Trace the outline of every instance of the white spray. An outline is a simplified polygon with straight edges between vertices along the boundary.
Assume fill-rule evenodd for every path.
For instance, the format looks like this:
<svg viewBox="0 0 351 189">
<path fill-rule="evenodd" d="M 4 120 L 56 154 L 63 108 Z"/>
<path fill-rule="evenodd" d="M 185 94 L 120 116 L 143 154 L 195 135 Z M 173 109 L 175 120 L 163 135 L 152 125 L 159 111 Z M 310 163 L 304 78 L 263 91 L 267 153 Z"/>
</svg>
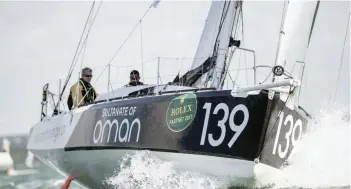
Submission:
<svg viewBox="0 0 351 189">
<path fill-rule="evenodd" d="M 165 162 L 155 157 L 148 151 L 142 151 L 136 153 L 132 155 L 126 155 L 123 159 L 120 166 L 120 171 L 116 174 L 109 178 L 107 178 L 105 182 L 109 185 L 115 188 L 132 189 L 148 189 L 152 188 L 161 189 L 208 189 L 222 188 L 220 182 L 218 178 L 210 177 L 184 171 L 179 171 L 174 168 L 173 163 L 169 162 Z"/>
<path fill-rule="evenodd" d="M 350 156 L 350 117 L 344 113 L 339 111 L 334 111 L 331 113 L 322 112 L 322 115 L 310 122 L 305 135 L 295 146 L 294 152 L 289 161 L 289 165 L 283 169 L 282 174 L 279 180 L 274 180 L 274 188 L 285 188 L 298 187 L 309 188 L 346 186 L 350 186 L 351 171 Z M 217 178 L 184 171 L 177 171 L 171 162 L 164 162 L 152 156 L 150 152 L 143 151 L 124 157 L 120 166 L 120 171 L 111 177 L 106 179 L 106 183 L 115 188 L 121 188 L 125 189 L 134 188 L 144 189 L 155 188 L 165 189 L 169 188 L 180 189 L 207 189 L 228 188 L 228 181 L 221 178 Z"/>
<path fill-rule="evenodd" d="M 300 140 L 295 148 L 295 152 L 289 160 L 289 166 L 285 167 L 282 173 L 282 179 L 275 182 L 275 186 L 278 188 L 289 187 L 306 187 L 310 188 L 323 187 L 351 186 L 351 177 L 350 140 L 350 115 L 340 111 L 333 111 L 330 113 L 322 112 L 318 119 L 314 119 L 309 125 L 306 133 L 302 140 Z"/>
</svg>

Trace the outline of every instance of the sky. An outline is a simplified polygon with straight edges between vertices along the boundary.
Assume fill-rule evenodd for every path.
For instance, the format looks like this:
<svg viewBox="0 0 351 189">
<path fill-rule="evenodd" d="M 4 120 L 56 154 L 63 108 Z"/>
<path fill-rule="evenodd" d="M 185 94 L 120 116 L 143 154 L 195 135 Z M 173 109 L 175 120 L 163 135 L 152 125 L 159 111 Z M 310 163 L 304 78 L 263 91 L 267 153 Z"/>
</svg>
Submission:
<svg viewBox="0 0 351 189">
<path fill-rule="evenodd" d="M 50 83 L 50 91 L 57 93 L 59 80 L 64 80 L 67 75 L 80 37 L 91 6 L 92 2 L 70 1 L 55 2 L 45 1 L 0 1 L 0 84 L 1 88 L 0 99 L 0 134 L 24 133 L 28 132 L 30 127 L 40 120 L 40 105 L 42 88 L 45 83 Z M 157 57 L 160 57 L 160 69 L 163 83 L 171 80 L 179 72 L 184 73 L 190 66 L 198 45 L 210 5 L 210 1 L 161 1 L 157 8 L 152 8 L 143 20 L 142 25 L 137 28 L 111 63 L 111 77 L 112 89 L 125 84 L 128 77 L 128 73 L 133 67 L 141 71 L 141 61 L 145 62 L 141 78 L 147 83 L 155 82 L 157 70 Z M 333 101 L 340 61 L 342 64 L 336 99 L 336 107 L 349 109 L 350 101 L 350 38 L 347 37 L 344 55 L 341 61 L 341 57 L 348 18 L 350 13 L 350 1 L 321 1 L 320 8 L 310 46 L 306 55 L 306 65 L 304 79 L 304 88 L 300 97 L 300 102 L 310 112 L 317 113 L 323 107 L 330 106 Z M 93 68 L 93 84 L 99 93 L 106 92 L 107 88 L 107 71 L 102 72 L 117 50 L 140 19 L 153 1 L 107 1 L 102 4 L 89 35 L 83 63 L 80 58 L 68 87 L 76 81 L 80 68 L 87 66 Z M 272 65 L 274 62 L 283 5 L 281 1 L 260 2 L 250 1 L 244 3 L 244 43 L 243 47 L 255 50 L 257 64 Z M 245 79 L 253 76 L 239 73 L 239 80 L 245 86 Z M 247 58 L 246 62 L 253 62 L 249 54 L 241 57 Z M 263 74 L 257 79 L 261 80 L 266 76 Z"/>
</svg>

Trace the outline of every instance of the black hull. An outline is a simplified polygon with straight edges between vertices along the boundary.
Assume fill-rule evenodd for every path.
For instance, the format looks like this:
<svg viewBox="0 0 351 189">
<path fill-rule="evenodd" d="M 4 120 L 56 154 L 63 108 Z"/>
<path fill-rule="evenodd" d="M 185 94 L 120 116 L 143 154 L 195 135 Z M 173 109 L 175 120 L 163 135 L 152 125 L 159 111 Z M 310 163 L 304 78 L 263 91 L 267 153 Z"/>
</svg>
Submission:
<svg viewBox="0 0 351 189">
<path fill-rule="evenodd" d="M 287 100 L 282 101 L 279 97 L 280 95 L 279 93 L 274 95 L 274 99 L 270 100 L 267 110 L 266 117 L 266 122 L 264 126 L 264 131 L 262 134 L 262 139 L 259 153 L 257 156 L 260 162 L 265 164 L 279 169 L 280 168 L 287 163 L 287 160 L 292 153 L 295 145 L 297 141 L 301 139 L 305 133 L 307 126 L 309 118 L 310 119 L 309 115 L 297 106 L 287 107 L 286 104 Z"/>
<path fill-rule="evenodd" d="M 187 153 L 202 154 L 243 159 L 253 161 L 256 157 L 259 151 L 259 145 L 267 107 L 268 99 L 267 93 L 263 92 L 257 95 L 251 95 L 246 98 L 238 98 L 230 96 L 230 91 L 213 91 L 209 92 L 186 93 L 183 104 L 179 98 L 182 94 L 165 95 L 98 104 L 90 108 L 83 113 L 65 148 L 66 150 L 103 149 L 111 148 L 120 149 L 148 149 L 156 151 L 163 151 Z M 222 128 L 218 126 L 218 122 L 223 120 L 224 125 Z M 241 128 L 243 132 L 238 131 Z M 213 111 L 217 108 L 217 112 Z M 241 127 L 234 125 L 242 125 Z"/>
<path fill-rule="evenodd" d="M 245 166 L 245 171 L 253 167 L 254 161 L 263 163 L 275 168 L 280 168 L 290 154 L 293 148 L 291 144 L 291 135 L 297 140 L 298 136 L 306 127 L 306 119 L 295 110 L 291 110 L 285 106 L 285 102 L 280 99 L 280 95 L 276 94 L 273 99 L 268 99 L 268 92 L 264 90 L 259 93 L 250 95 L 246 97 L 233 97 L 229 91 L 210 91 L 142 97 L 95 104 L 83 110 L 79 113 L 75 112 L 72 116 L 66 115 L 59 115 L 56 119 L 60 120 L 61 125 L 57 126 L 57 121 L 45 121 L 32 129 L 28 148 L 45 162 L 50 162 L 52 167 L 58 168 L 68 174 L 77 173 L 86 173 L 85 167 L 94 170 L 104 170 L 103 175 L 110 175 L 114 169 L 98 162 L 109 161 L 109 165 L 116 165 L 113 161 L 117 162 L 122 157 L 120 152 L 128 150 L 132 151 L 149 150 L 155 153 L 174 154 L 176 161 L 188 155 L 195 156 L 204 159 L 208 157 L 218 158 L 218 162 L 230 160 L 228 165 L 219 163 L 215 169 L 232 169 L 225 166 L 236 165 L 240 162 L 248 162 L 249 166 Z M 96 173 L 82 174 L 79 181 L 89 186 L 99 186 L 99 179 L 93 178 Z M 94 155 L 94 160 L 89 160 L 89 152 Z M 203 167 L 205 163 L 200 163 L 197 167 Z M 278 114 L 283 115 L 281 123 Z M 95 180 L 91 184 L 89 179 Z"/>
</svg>

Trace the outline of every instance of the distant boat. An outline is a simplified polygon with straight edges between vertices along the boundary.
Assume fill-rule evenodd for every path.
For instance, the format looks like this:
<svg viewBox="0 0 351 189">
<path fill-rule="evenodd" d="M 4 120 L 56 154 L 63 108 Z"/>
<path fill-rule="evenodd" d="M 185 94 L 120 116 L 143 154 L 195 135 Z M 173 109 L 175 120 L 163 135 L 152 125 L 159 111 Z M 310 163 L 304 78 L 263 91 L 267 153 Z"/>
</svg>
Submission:
<svg viewBox="0 0 351 189">
<path fill-rule="evenodd" d="M 9 146 L 9 141 L 5 139 L 0 139 L 0 172 L 6 172 L 13 167 L 13 160 L 9 152 L 10 144 Z"/>
<path fill-rule="evenodd" d="M 31 168 L 35 167 L 33 165 L 38 163 L 38 159 L 34 157 L 32 153 L 28 151 L 26 147 L 28 142 L 28 135 L 26 134 L 23 134 L 19 135 L 4 135 L 0 136 L 0 171 L 4 173 L 9 171 L 9 169 L 18 170 Z"/>
<path fill-rule="evenodd" d="M 206 57 L 201 59 L 195 59 L 189 72 L 166 84 L 155 84 L 118 88 L 113 91 L 99 95 L 94 103 L 77 108 L 67 113 L 60 113 L 49 117 L 45 111 L 49 94 L 48 85 L 44 86 L 42 120 L 31 128 L 30 135 L 27 148 L 42 161 L 64 175 L 76 175 L 78 182 L 90 188 L 106 188 L 101 181 L 119 169 L 116 164 L 127 154 L 143 150 L 148 150 L 161 160 L 177 162 L 177 168 L 217 176 L 228 176 L 237 180 L 238 184 L 247 184 L 247 180 L 271 175 L 271 173 L 278 171 L 291 154 L 295 144 L 304 132 L 310 116 L 296 101 L 303 72 L 289 73 L 285 67 L 303 61 L 291 55 L 296 49 L 288 45 L 296 41 L 301 45 L 299 57 L 304 55 L 312 29 L 319 1 L 308 5 L 303 1 L 293 1 L 287 4 L 285 24 L 283 24 L 276 63 L 268 62 L 266 66 L 270 67 L 274 80 L 264 83 L 256 83 L 256 70 L 259 66 L 254 67 L 254 85 L 243 87 L 232 86 L 230 90 L 223 90 L 223 84 L 227 74 L 231 58 L 236 50 L 252 51 L 240 47 L 240 39 L 236 39 L 234 33 L 238 25 L 243 1 L 213 1 L 203 31 L 195 57 Z M 304 40 L 298 41 L 294 39 L 294 31 L 298 29 L 304 30 Z M 299 12 L 294 12 L 292 8 L 298 8 Z"/>
</svg>

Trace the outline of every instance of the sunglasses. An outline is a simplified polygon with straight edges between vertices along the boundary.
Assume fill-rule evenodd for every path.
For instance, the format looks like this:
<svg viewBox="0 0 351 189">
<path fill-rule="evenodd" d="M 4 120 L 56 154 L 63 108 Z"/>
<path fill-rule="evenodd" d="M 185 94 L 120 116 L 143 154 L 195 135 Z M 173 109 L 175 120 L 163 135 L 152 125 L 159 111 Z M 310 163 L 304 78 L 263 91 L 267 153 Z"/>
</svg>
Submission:
<svg viewBox="0 0 351 189">
<path fill-rule="evenodd" d="M 92 77 L 92 75 L 84 75 L 84 77 Z"/>
</svg>

